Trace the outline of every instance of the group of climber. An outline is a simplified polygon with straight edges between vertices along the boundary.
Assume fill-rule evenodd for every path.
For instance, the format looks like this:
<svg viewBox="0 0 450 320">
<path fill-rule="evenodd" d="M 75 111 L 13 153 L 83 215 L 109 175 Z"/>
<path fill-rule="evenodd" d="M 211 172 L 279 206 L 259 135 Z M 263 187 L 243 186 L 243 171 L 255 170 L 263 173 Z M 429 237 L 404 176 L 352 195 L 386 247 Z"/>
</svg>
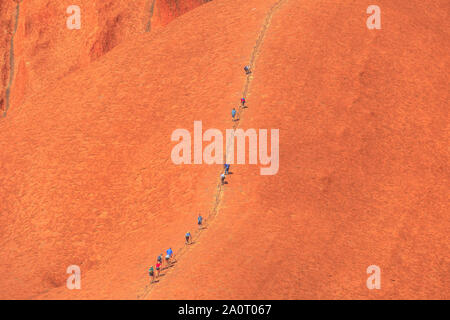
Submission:
<svg viewBox="0 0 450 320">
<path fill-rule="evenodd" d="M 151 283 L 155 282 L 155 277 L 158 278 L 163 267 L 163 261 L 162 256 L 162 252 L 157 258 L 155 269 L 151 266 L 148 271 L 151 279 Z M 171 262 L 173 258 L 173 252 L 170 247 L 166 252 L 165 260 L 166 268 L 170 267 L 173 262 Z M 229 174 L 230 164 L 224 164 L 224 172 L 220 175 L 221 181 L 221 185 L 225 185 L 225 177 Z M 185 244 L 187 245 L 192 244 L 192 237 L 190 232 L 185 233 Z M 203 221 L 203 217 L 199 214 L 197 221 L 199 231 L 202 227 Z M 237 112 L 235 108 L 233 108 L 231 114 L 232 112 L 232 121 L 236 121 L 240 119 L 235 119 L 235 117 Z M 245 66 L 244 70 L 248 76 L 251 73 L 250 66 Z M 237 108 L 241 107 L 245 107 L 246 101 L 244 97 L 241 100 L 241 105 Z"/>
</svg>

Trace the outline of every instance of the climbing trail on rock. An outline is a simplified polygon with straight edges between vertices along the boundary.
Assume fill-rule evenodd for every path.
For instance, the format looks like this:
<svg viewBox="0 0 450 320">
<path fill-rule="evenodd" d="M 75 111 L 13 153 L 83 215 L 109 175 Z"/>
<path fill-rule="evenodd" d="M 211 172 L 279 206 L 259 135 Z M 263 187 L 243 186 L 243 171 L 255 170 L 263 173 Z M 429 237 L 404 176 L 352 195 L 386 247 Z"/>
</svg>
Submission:
<svg viewBox="0 0 450 320">
<path fill-rule="evenodd" d="M 15 35 L 17 31 L 19 16 L 20 9 L 20 5 L 21 1 L 17 1 L 15 19 L 14 26 L 10 42 L 10 72 L 8 84 L 5 91 L 5 108 L 2 115 L 3 118 L 6 117 L 8 109 L 9 109 L 10 105 L 10 100 L 11 88 L 13 83 L 14 77 L 14 41 Z"/>
<path fill-rule="evenodd" d="M 265 37 L 273 16 L 278 9 L 288 0 L 278 0 L 269 10 L 267 14 L 262 27 L 259 33 L 254 47 L 251 54 L 249 64 L 251 72 L 247 75 L 245 84 L 242 93 L 242 97 L 246 99 L 249 94 L 250 85 L 253 79 L 253 75 L 256 65 L 256 61 L 260 51 L 260 49 Z M 224 186 L 219 178 L 217 182 L 215 195 L 214 198 L 214 203 L 210 212 L 203 223 L 203 227 L 196 232 L 195 234 L 191 235 L 192 242 L 197 243 L 206 227 L 212 223 L 217 215 L 219 210 L 224 191 Z M 184 246 L 175 251 L 174 257 L 172 259 L 172 265 L 161 270 L 161 274 L 167 274 L 176 267 L 175 263 L 189 251 L 191 245 L 184 245 Z M 144 288 L 142 292 L 137 295 L 137 299 L 145 299 L 152 290 L 158 283 L 148 284 L 148 274 L 146 273 L 147 284 Z M 238 129 L 241 117 L 245 108 L 241 104 L 236 114 L 236 120 L 233 125 L 233 129 Z"/>
</svg>

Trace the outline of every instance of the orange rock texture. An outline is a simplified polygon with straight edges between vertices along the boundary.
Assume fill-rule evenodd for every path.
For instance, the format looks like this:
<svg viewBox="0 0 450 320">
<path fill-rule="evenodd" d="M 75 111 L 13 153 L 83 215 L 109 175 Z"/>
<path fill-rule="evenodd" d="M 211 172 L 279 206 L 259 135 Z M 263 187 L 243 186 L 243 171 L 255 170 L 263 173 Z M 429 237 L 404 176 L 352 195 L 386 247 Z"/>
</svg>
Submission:
<svg viewBox="0 0 450 320">
<path fill-rule="evenodd" d="M 450 284 L 448 278 L 449 191 L 448 140 L 449 1 L 380 1 L 382 30 L 367 29 L 366 1 L 214 0 L 190 11 L 203 1 L 141 1 L 80 1 L 84 22 L 80 31 L 64 29 L 67 3 L 22 1 L 14 44 L 14 78 L 8 115 L 0 120 L 0 244 L 0 299 L 417 299 L 448 299 Z M 258 165 L 232 165 L 224 187 L 219 182 L 222 165 L 175 165 L 171 160 L 171 133 L 179 127 L 192 132 L 194 120 L 201 120 L 204 128 L 280 129 L 280 163 L 277 175 L 261 177 Z M 12 31 L 2 34 L 2 93 L 9 87 L 8 53 L 17 4 L 1 3 L 1 23 Z M 159 254 L 171 246 L 177 263 L 164 270 L 159 282 L 150 286 L 147 271 Z M 79 265 L 82 271 L 81 290 L 68 290 L 66 284 L 68 265 Z M 381 268 L 381 290 L 368 290 L 366 268 L 372 264 Z M 232 123 L 230 113 L 245 91 L 249 108 L 239 109 L 239 123 Z M 200 212 L 206 219 L 205 229 L 198 230 L 196 219 Z M 195 243 L 186 247 L 183 236 L 190 230 Z M 247 78 L 242 68 L 249 62 L 254 72 Z"/>
</svg>

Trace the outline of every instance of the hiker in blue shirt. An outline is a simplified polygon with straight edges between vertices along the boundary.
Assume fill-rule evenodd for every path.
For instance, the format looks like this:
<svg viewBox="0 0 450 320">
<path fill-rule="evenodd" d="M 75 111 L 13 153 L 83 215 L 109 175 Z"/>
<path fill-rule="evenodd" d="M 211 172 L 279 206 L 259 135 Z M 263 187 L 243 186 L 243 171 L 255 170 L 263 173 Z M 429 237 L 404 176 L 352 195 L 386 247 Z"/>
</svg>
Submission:
<svg viewBox="0 0 450 320">
<path fill-rule="evenodd" d="M 173 252 L 171 248 L 169 248 L 166 252 L 165 260 L 168 268 L 169 265 L 170 267 L 170 258 L 172 258 L 173 254 Z"/>
<path fill-rule="evenodd" d="M 251 73 L 250 66 L 249 67 L 248 65 L 244 67 L 244 71 L 245 71 L 247 75 Z"/>
<path fill-rule="evenodd" d="M 225 170 L 225 175 L 227 175 L 229 171 L 230 165 L 228 164 L 224 164 Z"/>
<path fill-rule="evenodd" d="M 192 243 L 192 240 L 190 232 L 186 233 L 185 237 L 186 241 L 186 244 Z"/>
</svg>

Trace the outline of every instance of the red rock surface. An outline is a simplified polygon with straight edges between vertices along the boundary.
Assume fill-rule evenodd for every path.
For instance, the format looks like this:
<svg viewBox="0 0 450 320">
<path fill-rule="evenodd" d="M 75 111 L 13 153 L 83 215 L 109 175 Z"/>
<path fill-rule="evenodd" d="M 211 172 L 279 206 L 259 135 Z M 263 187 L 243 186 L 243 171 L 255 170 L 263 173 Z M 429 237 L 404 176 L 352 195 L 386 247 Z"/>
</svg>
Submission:
<svg viewBox="0 0 450 320">
<path fill-rule="evenodd" d="M 1 123 L 0 156 L 0 242 L 1 298 L 74 299 L 82 298 L 165 299 L 225 298 L 254 299 L 426 298 L 449 299 L 448 266 L 448 74 L 448 1 L 407 3 L 378 0 L 382 13 L 382 30 L 368 30 L 365 25 L 367 2 L 337 4 L 327 1 L 282 1 L 279 9 L 271 11 L 276 0 L 217 0 L 183 15 L 158 32 L 141 35 L 117 45 L 101 58 L 53 83 L 50 90 L 40 90 L 10 111 Z M 242 68 L 249 60 L 265 22 L 267 30 L 258 51 L 248 97 L 249 108 L 241 112 L 240 128 L 280 128 L 280 170 L 276 176 L 259 176 L 259 166 L 233 164 L 227 186 L 217 189 L 220 165 L 174 165 L 170 159 L 172 131 L 177 128 L 192 130 L 193 120 L 203 120 L 203 128 L 231 128 L 230 110 L 240 98 L 246 81 Z M 177 260 L 156 285 L 148 286 L 147 270 L 158 254 L 169 247 L 173 247 Z M 66 267 L 73 264 L 82 266 L 82 290 L 66 289 Z M 366 289 L 367 266 L 380 265 L 382 276 L 382 290 Z M 198 212 L 207 217 L 207 228 L 198 234 L 195 223 Z M 194 232 L 195 244 L 184 247 L 184 233 Z"/>
</svg>

